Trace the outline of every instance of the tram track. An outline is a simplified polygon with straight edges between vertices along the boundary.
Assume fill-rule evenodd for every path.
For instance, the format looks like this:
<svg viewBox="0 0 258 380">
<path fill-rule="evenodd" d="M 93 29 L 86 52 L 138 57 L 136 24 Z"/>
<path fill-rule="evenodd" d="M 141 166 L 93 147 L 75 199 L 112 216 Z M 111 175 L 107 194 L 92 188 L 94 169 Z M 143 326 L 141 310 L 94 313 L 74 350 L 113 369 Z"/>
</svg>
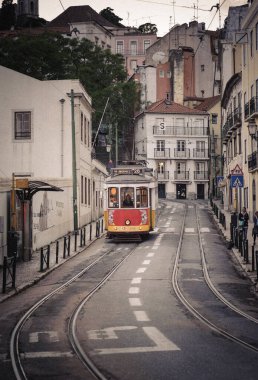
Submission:
<svg viewBox="0 0 258 380">
<path fill-rule="evenodd" d="M 180 301 L 187 309 L 193 316 L 206 325 L 206 326 L 222 336 L 248 349 L 258 353 L 258 347 L 245 341 L 246 340 L 241 339 L 222 328 L 217 325 L 207 318 L 194 307 L 184 294 L 179 285 L 178 277 L 179 275 L 180 262 L 182 250 L 182 243 L 184 238 L 185 232 L 185 223 L 188 209 L 186 206 L 181 228 L 179 241 L 175 259 L 172 274 L 171 282 L 175 293 L 177 297 Z M 206 285 L 208 286 L 211 291 L 216 297 L 219 300 L 231 310 L 245 319 L 254 323 L 258 325 L 258 319 L 255 318 L 238 308 L 224 297 L 213 284 L 209 275 L 205 254 L 204 248 L 202 242 L 200 228 L 200 222 L 198 212 L 195 204 L 195 209 L 197 232 L 200 251 L 201 267 Z"/>
<path fill-rule="evenodd" d="M 37 309 L 53 297 L 59 293 L 65 288 L 70 286 L 74 282 L 81 277 L 100 262 L 115 249 L 111 248 L 92 262 L 86 267 L 60 286 L 55 289 L 43 297 L 28 309 L 27 311 L 19 320 L 12 331 L 10 341 L 9 350 L 11 362 L 14 374 L 17 380 L 27 380 L 28 378 L 23 366 L 22 361 L 24 354 L 21 354 L 19 350 L 19 339 L 24 325 L 30 319 Z M 105 379 L 94 365 L 87 357 L 81 348 L 78 340 L 76 336 L 76 319 L 82 307 L 103 285 L 131 254 L 135 251 L 136 247 L 133 247 L 119 262 L 114 265 L 111 269 L 84 298 L 82 302 L 75 309 L 69 321 L 68 337 L 75 354 L 89 371 L 98 379 Z"/>
</svg>

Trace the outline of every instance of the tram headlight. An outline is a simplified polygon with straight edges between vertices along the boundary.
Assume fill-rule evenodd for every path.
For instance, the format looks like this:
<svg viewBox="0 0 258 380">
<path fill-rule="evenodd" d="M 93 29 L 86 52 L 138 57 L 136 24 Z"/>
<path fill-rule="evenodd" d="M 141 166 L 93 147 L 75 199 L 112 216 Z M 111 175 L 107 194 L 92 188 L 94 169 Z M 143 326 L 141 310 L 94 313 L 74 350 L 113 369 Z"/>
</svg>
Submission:
<svg viewBox="0 0 258 380">
<path fill-rule="evenodd" d="M 141 224 L 146 224 L 147 222 L 148 217 L 147 216 L 147 210 L 140 210 L 141 214 Z"/>
<path fill-rule="evenodd" d="M 112 224 L 110 225 L 114 224 L 114 217 L 113 219 L 114 214 L 114 210 L 109 210 L 108 217 L 108 224 Z"/>
<path fill-rule="evenodd" d="M 131 222 L 128 218 L 125 222 L 125 223 L 128 227 L 131 223 Z"/>
</svg>

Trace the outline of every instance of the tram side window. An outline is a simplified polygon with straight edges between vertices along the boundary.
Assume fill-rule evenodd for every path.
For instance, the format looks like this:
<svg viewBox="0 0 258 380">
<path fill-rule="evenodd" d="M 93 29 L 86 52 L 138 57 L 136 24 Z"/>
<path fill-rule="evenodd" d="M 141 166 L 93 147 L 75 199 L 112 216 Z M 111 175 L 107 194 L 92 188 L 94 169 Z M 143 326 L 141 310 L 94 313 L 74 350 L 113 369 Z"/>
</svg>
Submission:
<svg viewBox="0 0 258 380">
<path fill-rule="evenodd" d="M 119 195 L 118 188 L 114 187 L 112 187 L 110 188 L 109 189 L 108 197 L 109 201 L 109 207 L 111 208 L 115 208 L 119 207 L 119 200 L 118 193 Z"/>
<path fill-rule="evenodd" d="M 126 208 L 129 207 L 134 207 L 134 188 L 132 187 L 124 187 L 122 188 L 121 189 L 121 203 L 122 207 Z"/>
<path fill-rule="evenodd" d="M 141 187 L 136 189 L 136 195 L 137 203 L 136 201 L 137 208 L 144 207 L 148 207 L 148 189 L 144 187 Z"/>
</svg>

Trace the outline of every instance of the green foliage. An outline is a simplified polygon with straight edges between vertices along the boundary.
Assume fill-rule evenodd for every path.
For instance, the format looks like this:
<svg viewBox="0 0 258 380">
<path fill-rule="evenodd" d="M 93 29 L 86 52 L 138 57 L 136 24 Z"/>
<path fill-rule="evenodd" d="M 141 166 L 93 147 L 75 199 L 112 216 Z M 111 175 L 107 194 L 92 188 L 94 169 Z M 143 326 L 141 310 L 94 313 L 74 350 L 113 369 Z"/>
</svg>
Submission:
<svg viewBox="0 0 258 380">
<path fill-rule="evenodd" d="M 114 14 L 113 9 L 109 7 L 108 7 L 104 9 L 100 12 L 100 15 L 113 24 L 117 26 L 123 27 L 123 25 L 119 22 L 122 21 L 122 18 Z"/>
<path fill-rule="evenodd" d="M 13 26 L 15 25 L 16 21 L 15 9 L 15 5 L 13 4 L 13 0 L 3 0 L 2 4 L 2 8 L 0 11 L 0 30 L 8 30 Z"/>
<path fill-rule="evenodd" d="M 72 79 L 79 79 L 89 94 L 92 98 L 95 111 L 93 115 L 93 129 L 97 130 L 107 99 L 110 98 L 106 114 L 109 123 L 118 123 L 120 136 L 123 134 L 123 130 L 133 117 L 135 105 L 137 100 L 137 92 L 134 82 L 126 82 L 127 75 L 124 66 L 124 58 L 120 55 L 115 55 L 111 54 L 110 50 L 104 50 L 85 39 L 80 40 L 64 38 L 58 34 L 46 33 L 36 37 L 26 36 L 21 36 L 16 39 L 4 38 L 0 39 L 0 65 L 1 65 L 41 80 Z"/>
<path fill-rule="evenodd" d="M 146 34 L 156 34 L 158 30 L 155 24 L 150 23 L 146 23 L 141 25 L 140 25 L 138 29 L 141 33 Z"/>
</svg>

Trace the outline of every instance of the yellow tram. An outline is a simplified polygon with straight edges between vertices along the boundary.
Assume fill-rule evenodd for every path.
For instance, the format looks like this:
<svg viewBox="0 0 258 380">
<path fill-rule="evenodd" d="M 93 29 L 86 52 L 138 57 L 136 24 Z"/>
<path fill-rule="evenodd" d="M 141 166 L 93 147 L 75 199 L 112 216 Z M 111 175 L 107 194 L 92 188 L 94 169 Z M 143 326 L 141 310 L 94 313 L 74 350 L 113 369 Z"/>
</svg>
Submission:
<svg viewBox="0 0 258 380">
<path fill-rule="evenodd" d="M 107 231 L 107 238 L 137 239 L 142 239 L 148 236 L 149 232 L 153 230 L 155 226 L 156 210 L 158 203 L 157 181 L 152 173 L 152 169 L 148 169 L 145 165 L 132 161 L 134 162 L 124 162 L 123 164 L 111 169 L 110 176 L 105 180 L 104 195 L 104 210 L 105 228 Z"/>
</svg>

